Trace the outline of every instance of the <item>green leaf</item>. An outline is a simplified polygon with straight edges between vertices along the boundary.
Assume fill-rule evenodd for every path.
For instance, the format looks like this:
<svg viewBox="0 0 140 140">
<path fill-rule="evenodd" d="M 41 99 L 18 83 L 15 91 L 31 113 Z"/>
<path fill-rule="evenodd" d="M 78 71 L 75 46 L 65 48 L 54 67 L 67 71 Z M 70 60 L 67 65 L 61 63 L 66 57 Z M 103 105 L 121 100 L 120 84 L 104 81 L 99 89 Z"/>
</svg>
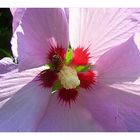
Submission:
<svg viewBox="0 0 140 140">
<path fill-rule="evenodd" d="M 1 8 L 0 11 L 0 59 L 4 58 L 5 57 L 13 57 L 13 54 L 12 54 L 10 41 L 12 36 L 12 15 L 9 8 Z"/>
<path fill-rule="evenodd" d="M 53 94 L 61 88 L 62 86 L 60 81 L 55 81 L 57 82 L 53 85 L 52 89 L 51 94 Z"/>
<path fill-rule="evenodd" d="M 77 72 L 84 72 L 89 70 L 90 68 L 89 64 L 88 66 L 86 66 L 80 65 L 82 66 L 77 66 L 76 69 Z"/>
<path fill-rule="evenodd" d="M 69 64 L 71 61 L 73 57 L 73 51 L 70 44 L 69 45 L 68 51 L 67 51 L 65 60 L 66 64 Z"/>
<path fill-rule="evenodd" d="M 9 52 L 5 50 L 0 48 L 0 54 L 6 57 L 11 57 L 12 58 L 11 52 L 10 54 Z"/>
</svg>

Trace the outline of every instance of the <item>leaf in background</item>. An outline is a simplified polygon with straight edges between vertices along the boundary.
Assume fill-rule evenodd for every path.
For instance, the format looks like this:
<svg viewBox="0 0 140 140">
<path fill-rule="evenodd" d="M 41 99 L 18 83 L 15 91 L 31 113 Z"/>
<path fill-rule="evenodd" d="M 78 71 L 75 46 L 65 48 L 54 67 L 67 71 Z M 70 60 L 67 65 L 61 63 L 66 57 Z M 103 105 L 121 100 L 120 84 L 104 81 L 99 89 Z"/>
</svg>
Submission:
<svg viewBox="0 0 140 140">
<path fill-rule="evenodd" d="M 10 42 L 12 34 L 12 16 L 9 8 L 0 8 L 0 59 L 2 59 L 4 57 L 12 57 L 11 45 Z"/>
</svg>

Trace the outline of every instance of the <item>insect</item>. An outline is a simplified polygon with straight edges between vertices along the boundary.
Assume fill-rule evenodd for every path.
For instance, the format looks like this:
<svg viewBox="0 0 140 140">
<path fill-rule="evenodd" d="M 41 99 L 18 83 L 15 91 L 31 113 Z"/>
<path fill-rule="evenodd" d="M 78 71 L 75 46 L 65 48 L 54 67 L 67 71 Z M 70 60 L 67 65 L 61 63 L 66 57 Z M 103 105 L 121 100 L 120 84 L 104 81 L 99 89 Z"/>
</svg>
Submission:
<svg viewBox="0 0 140 140">
<path fill-rule="evenodd" d="M 52 66 L 52 70 L 57 73 L 60 72 L 60 71 L 63 66 L 63 62 L 60 56 L 56 54 L 54 55 L 53 56 L 51 60 Z"/>
</svg>

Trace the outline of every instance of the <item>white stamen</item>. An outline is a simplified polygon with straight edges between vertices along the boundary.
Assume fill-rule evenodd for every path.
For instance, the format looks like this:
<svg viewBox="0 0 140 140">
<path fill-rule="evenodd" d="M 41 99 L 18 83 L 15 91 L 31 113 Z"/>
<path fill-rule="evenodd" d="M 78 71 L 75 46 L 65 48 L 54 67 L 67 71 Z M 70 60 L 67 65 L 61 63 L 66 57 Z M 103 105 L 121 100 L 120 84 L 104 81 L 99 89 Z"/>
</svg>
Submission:
<svg viewBox="0 0 140 140">
<path fill-rule="evenodd" d="M 64 65 L 60 72 L 58 74 L 59 80 L 60 80 L 62 85 L 63 85 L 64 88 L 69 89 L 73 89 L 80 85 L 80 81 L 77 75 L 77 73 L 75 69 L 69 66 L 66 66 Z"/>
</svg>

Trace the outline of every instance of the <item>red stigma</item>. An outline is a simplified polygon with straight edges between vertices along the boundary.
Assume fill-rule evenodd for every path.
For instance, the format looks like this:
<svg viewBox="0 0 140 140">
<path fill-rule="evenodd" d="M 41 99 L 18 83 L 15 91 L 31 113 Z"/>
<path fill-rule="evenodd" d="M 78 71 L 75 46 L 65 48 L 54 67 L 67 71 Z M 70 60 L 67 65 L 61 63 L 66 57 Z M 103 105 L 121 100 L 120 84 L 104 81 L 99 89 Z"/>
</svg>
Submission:
<svg viewBox="0 0 140 140">
<path fill-rule="evenodd" d="M 86 65 L 90 62 L 89 61 L 90 56 L 88 55 L 90 55 L 88 51 L 88 48 L 86 49 L 79 47 L 75 49 L 73 53 L 74 55 L 71 63 L 75 65 Z"/>
<path fill-rule="evenodd" d="M 75 101 L 78 96 L 78 91 L 75 89 L 69 89 L 61 88 L 59 91 L 58 95 L 59 103 L 61 101 L 65 103 L 69 103 L 70 106 L 71 102 L 75 102 Z"/>
<path fill-rule="evenodd" d="M 80 81 L 80 87 L 87 89 L 92 85 L 90 84 L 95 84 L 96 80 L 96 76 L 94 72 L 92 71 L 88 71 L 86 72 L 82 72 L 78 73 L 78 77 Z"/>
<path fill-rule="evenodd" d="M 50 70 L 46 70 L 42 71 L 39 75 L 39 81 L 40 79 L 42 83 L 41 84 L 42 86 L 46 88 L 47 87 L 52 87 L 55 82 L 58 78 L 57 74 L 54 72 Z"/>
</svg>

